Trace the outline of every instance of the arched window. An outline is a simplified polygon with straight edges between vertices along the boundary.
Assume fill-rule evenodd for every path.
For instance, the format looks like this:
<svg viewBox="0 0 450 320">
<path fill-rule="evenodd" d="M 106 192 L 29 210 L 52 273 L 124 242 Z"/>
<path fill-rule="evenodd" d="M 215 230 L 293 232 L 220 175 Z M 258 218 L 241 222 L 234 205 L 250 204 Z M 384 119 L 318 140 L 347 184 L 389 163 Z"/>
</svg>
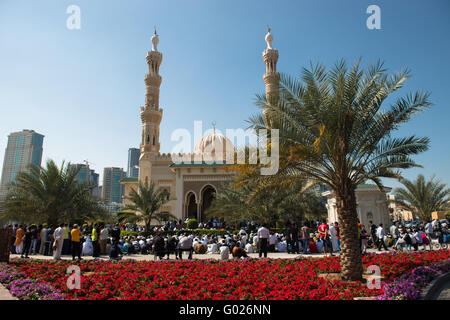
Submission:
<svg viewBox="0 0 450 320">
<path fill-rule="evenodd" d="M 153 145 L 155 145 L 155 136 L 153 136 Z"/>
<path fill-rule="evenodd" d="M 165 187 L 162 192 L 163 192 L 167 200 L 171 199 L 170 198 L 170 193 Z"/>
</svg>

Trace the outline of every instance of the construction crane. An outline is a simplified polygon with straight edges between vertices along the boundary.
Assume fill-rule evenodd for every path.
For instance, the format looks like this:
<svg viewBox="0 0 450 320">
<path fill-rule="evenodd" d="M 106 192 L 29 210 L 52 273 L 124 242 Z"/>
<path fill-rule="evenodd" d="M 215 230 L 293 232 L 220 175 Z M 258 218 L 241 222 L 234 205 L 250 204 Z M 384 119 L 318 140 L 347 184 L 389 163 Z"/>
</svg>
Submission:
<svg viewBox="0 0 450 320">
<path fill-rule="evenodd" d="M 95 164 L 91 162 L 90 162 L 86 159 L 87 160 L 83 160 L 83 161 L 86 165 L 87 166 L 89 167 L 91 164 Z"/>
</svg>

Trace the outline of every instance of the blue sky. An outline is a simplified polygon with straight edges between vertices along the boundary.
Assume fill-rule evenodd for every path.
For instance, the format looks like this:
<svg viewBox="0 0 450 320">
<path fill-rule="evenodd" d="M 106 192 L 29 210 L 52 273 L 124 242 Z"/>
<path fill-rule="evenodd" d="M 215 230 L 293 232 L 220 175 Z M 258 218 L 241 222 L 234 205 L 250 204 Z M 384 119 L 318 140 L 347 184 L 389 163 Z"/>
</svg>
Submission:
<svg viewBox="0 0 450 320">
<path fill-rule="evenodd" d="M 363 57 L 363 64 L 370 64 L 381 58 L 390 71 L 397 71 L 408 66 L 412 71 L 412 77 L 401 91 L 401 95 L 418 90 L 430 91 L 434 107 L 421 113 L 397 132 L 397 136 L 414 135 L 431 137 L 431 149 L 415 158 L 425 168 L 405 170 L 405 178 L 415 178 L 420 172 L 429 177 L 434 174 L 450 185 L 450 152 L 449 148 L 450 130 L 449 88 L 450 54 L 450 1 L 313 0 L 297 1 L 236 0 L 222 1 L 209 0 L 107 1 L 44 1 L 0 0 L 0 161 L 2 165 L 8 133 L 30 128 L 44 135 L 44 161 L 49 158 L 79 163 L 86 159 L 93 163 L 91 167 L 101 174 L 104 167 L 117 166 L 126 168 L 128 147 L 138 147 L 141 135 L 139 108 L 144 104 L 146 63 L 145 54 L 151 47 L 150 39 L 156 24 L 160 39 L 159 50 L 163 53 L 160 107 L 164 109 L 161 131 L 161 152 L 169 152 L 176 143 L 170 140 L 171 132 L 179 127 L 193 131 L 194 120 L 203 120 L 205 130 L 216 120 L 218 129 L 247 127 L 246 118 L 259 111 L 254 104 L 255 94 L 264 92 L 263 74 L 265 70 L 261 55 L 266 46 L 264 38 L 269 23 L 274 37 L 273 46 L 279 50 L 278 70 L 295 76 L 310 62 L 321 62 L 329 66 L 342 57 L 351 63 L 359 57 Z M 366 8 L 374 3 L 381 8 L 381 30 L 368 30 Z M 81 10 L 81 30 L 69 30 L 66 26 L 68 5 L 78 5 Z M 385 185 L 396 187 L 399 183 L 390 179 Z"/>
</svg>

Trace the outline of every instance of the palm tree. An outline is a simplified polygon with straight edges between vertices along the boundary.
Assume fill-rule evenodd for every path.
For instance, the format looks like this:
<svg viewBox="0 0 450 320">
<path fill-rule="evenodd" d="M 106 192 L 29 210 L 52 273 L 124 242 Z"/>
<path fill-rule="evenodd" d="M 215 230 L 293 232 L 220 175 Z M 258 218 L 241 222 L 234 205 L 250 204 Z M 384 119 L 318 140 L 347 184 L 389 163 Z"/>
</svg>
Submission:
<svg viewBox="0 0 450 320">
<path fill-rule="evenodd" d="M 228 225 L 239 225 L 240 222 L 246 219 L 250 219 L 252 208 L 247 205 L 246 202 L 248 191 L 248 187 L 238 188 L 231 180 L 230 182 L 222 184 L 220 193 L 216 194 L 210 206 L 206 211 L 206 216 L 209 218 L 221 218 L 226 219 Z"/>
<path fill-rule="evenodd" d="M 416 180 L 412 181 L 407 179 L 401 179 L 400 181 L 404 186 L 406 188 L 397 188 L 394 190 L 395 202 L 404 208 L 418 215 L 421 220 L 425 222 L 431 219 L 431 212 L 443 210 L 450 199 L 450 189 L 438 180 L 434 180 L 434 175 L 428 182 L 423 175 L 419 175 Z"/>
<path fill-rule="evenodd" d="M 330 70 L 319 64 L 309 70 L 304 68 L 300 81 L 285 75 L 280 76 L 280 90 L 278 98 L 272 95 L 269 102 L 264 95 L 257 95 L 257 105 L 265 109 L 267 118 L 260 114 L 250 118 L 251 128 L 256 129 L 279 129 L 280 156 L 286 162 L 277 174 L 285 177 L 296 175 L 301 179 L 311 180 L 325 184 L 334 191 L 341 233 L 341 275 L 343 280 L 361 280 L 363 271 L 358 238 L 357 216 L 355 192 L 357 185 L 367 180 L 373 181 L 381 190 L 383 186 L 380 178 L 401 178 L 400 169 L 418 166 L 410 156 L 428 150 L 429 139 L 412 136 L 405 138 L 395 138 L 391 135 L 401 124 L 409 121 L 412 115 L 431 105 L 428 100 L 429 94 L 419 92 L 398 99 L 384 109 L 382 105 L 388 96 L 401 88 L 404 82 L 409 76 L 409 70 L 404 70 L 389 77 L 381 62 L 362 71 L 358 60 L 349 71 L 345 63 L 342 59 Z"/>
<path fill-rule="evenodd" d="M 33 165 L 29 167 L 29 171 L 18 174 L 16 181 L 12 184 L 4 204 L 4 208 L 3 219 L 24 222 L 46 222 L 50 225 L 56 225 L 62 222 L 70 222 L 76 219 L 89 219 L 103 217 L 105 213 L 95 200 L 90 193 L 92 186 L 88 184 L 78 182 L 76 178 L 79 170 L 73 170 L 63 162 L 60 169 L 53 160 L 48 160 L 45 168 Z"/>
<path fill-rule="evenodd" d="M 151 181 L 150 185 L 139 182 L 137 192 L 133 187 L 131 190 L 129 196 L 126 197 L 132 204 L 125 206 L 123 211 L 118 213 L 118 217 L 119 221 L 123 222 L 125 221 L 134 223 L 136 222 L 143 221 L 145 225 L 146 231 L 149 231 L 152 220 L 154 219 L 160 222 L 163 221 L 176 220 L 176 217 L 167 211 L 159 211 L 163 206 L 170 201 L 170 194 L 164 189 L 156 189 L 154 182 Z"/>
<path fill-rule="evenodd" d="M 305 183 L 298 180 L 293 183 L 286 183 L 285 179 L 282 184 L 277 184 L 271 181 L 267 182 L 271 177 L 267 177 L 261 181 L 257 179 L 243 178 L 242 173 L 233 180 L 226 183 L 221 186 L 221 191 L 215 198 L 206 213 L 208 217 L 224 218 L 231 225 L 238 225 L 242 220 L 252 221 L 274 225 L 278 222 L 288 221 L 302 222 L 307 214 L 317 216 L 324 213 L 325 209 L 320 197 L 311 188 L 315 185 Z M 247 183 L 243 185 L 239 185 L 245 180 Z"/>
</svg>

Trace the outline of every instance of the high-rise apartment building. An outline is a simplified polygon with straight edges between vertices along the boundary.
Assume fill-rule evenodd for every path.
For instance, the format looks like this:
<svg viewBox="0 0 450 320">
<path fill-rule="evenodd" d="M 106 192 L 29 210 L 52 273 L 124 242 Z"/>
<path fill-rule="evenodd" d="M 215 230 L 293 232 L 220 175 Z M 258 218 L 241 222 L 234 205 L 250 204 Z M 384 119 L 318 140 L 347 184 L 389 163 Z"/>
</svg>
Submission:
<svg viewBox="0 0 450 320">
<path fill-rule="evenodd" d="M 103 178 L 102 195 L 102 200 L 105 202 L 109 202 L 122 203 L 124 194 L 124 185 L 120 184 L 121 179 L 125 177 L 125 173 L 122 168 L 114 167 L 110 167 L 108 168 L 104 168 Z"/>
<path fill-rule="evenodd" d="M 72 170 L 79 170 L 77 174 L 77 181 L 80 183 L 88 183 L 92 185 L 93 187 L 91 190 L 91 194 L 96 197 L 100 199 L 99 182 L 99 174 L 94 172 L 96 171 L 91 169 L 90 170 L 89 165 L 85 164 L 70 164 L 69 169 Z"/>
<path fill-rule="evenodd" d="M 127 177 L 138 177 L 139 175 L 139 167 L 140 149 L 138 148 L 129 148 L 128 153 L 128 164 Z"/>
<path fill-rule="evenodd" d="M 4 158 L 1 181 L 0 188 L 0 200 L 4 198 L 7 194 L 9 185 L 15 181 L 18 173 L 27 171 L 30 165 L 35 165 L 39 166 L 41 165 L 43 150 L 43 143 L 44 135 L 38 133 L 33 130 L 23 130 L 23 131 L 11 133 L 8 137 L 8 140 Z"/>
</svg>

